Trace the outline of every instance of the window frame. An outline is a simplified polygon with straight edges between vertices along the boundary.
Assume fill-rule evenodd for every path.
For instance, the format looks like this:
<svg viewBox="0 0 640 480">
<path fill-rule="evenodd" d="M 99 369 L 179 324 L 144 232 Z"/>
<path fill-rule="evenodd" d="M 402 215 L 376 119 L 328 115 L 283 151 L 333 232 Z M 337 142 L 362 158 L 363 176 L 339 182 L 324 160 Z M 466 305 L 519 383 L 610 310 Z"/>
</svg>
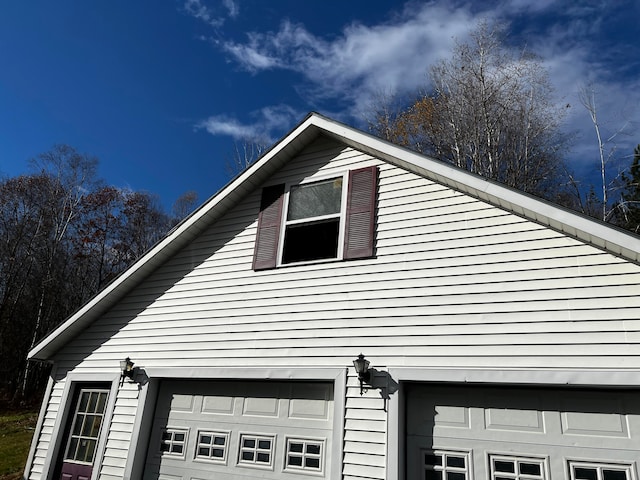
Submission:
<svg viewBox="0 0 640 480">
<path fill-rule="evenodd" d="M 275 456 L 277 452 L 276 447 L 276 435 L 274 434 L 238 432 L 238 445 L 236 462 L 236 466 L 241 467 L 274 471 L 275 465 Z M 269 463 L 257 461 L 258 454 L 265 450 L 259 447 L 259 441 L 270 441 L 269 458 Z M 244 451 L 249 451 L 255 454 L 252 461 L 242 459 Z M 253 439 L 256 443 L 255 447 L 244 447 L 244 439 Z"/>
<path fill-rule="evenodd" d="M 425 480 L 427 475 L 427 470 L 435 472 L 441 472 L 443 480 L 446 480 L 446 473 L 461 473 L 465 475 L 465 480 L 473 480 L 473 473 L 472 469 L 473 465 L 472 460 L 472 451 L 468 450 L 455 450 L 443 448 L 433 448 L 431 449 L 422 449 L 420 453 L 420 457 L 422 461 L 421 470 L 423 480 Z M 451 456 L 452 457 L 463 457 L 465 460 L 465 467 L 453 467 L 446 465 L 446 458 Z M 430 465 L 425 462 L 425 455 L 439 455 L 442 459 L 442 465 Z"/>
<path fill-rule="evenodd" d="M 186 459 L 190 434 L 190 428 L 188 427 L 167 426 L 160 429 L 159 447 L 156 453 L 160 456 L 165 456 L 175 458 Z M 181 445 L 183 450 L 179 453 L 173 452 L 172 449 L 174 445 Z M 175 434 L 184 434 L 184 441 L 175 440 Z M 171 433 L 171 439 L 163 439 L 165 433 Z M 162 445 L 169 445 L 169 450 L 163 450 Z"/>
<path fill-rule="evenodd" d="M 231 430 L 198 429 L 196 433 L 194 455 L 193 460 L 199 462 L 212 463 L 218 465 L 228 465 L 229 452 L 232 448 L 231 441 Z M 225 443 L 221 448 L 215 444 L 205 444 L 200 441 L 202 435 L 209 435 L 213 437 L 221 437 L 225 439 Z M 205 456 L 199 454 L 199 449 L 203 446 L 212 450 L 216 448 L 220 449 L 224 452 L 222 457 Z"/>
<path fill-rule="evenodd" d="M 325 465 L 326 438 L 316 438 L 296 436 L 287 436 L 284 442 L 283 471 L 297 474 L 320 475 L 324 475 Z M 289 465 L 289 456 L 291 453 L 295 456 L 301 458 L 302 462 L 301 466 Z M 319 463 L 318 468 L 307 467 L 305 460 L 309 458 L 317 458 Z M 301 443 L 303 446 L 303 452 L 292 452 L 290 450 L 291 443 Z M 318 454 L 313 454 L 306 452 L 307 448 L 311 444 L 317 444 L 320 450 Z"/>
<path fill-rule="evenodd" d="M 570 459 L 566 462 L 567 470 L 567 478 L 570 480 L 575 480 L 575 468 L 595 469 L 596 471 L 597 480 L 603 480 L 602 471 L 607 469 L 614 470 L 625 471 L 626 473 L 627 480 L 636 480 L 635 469 L 635 462 L 596 461 L 590 461 Z"/>
<path fill-rule="evenodd" d="M 344 246 L 347 206 L 349 186 L 349 171 L 345 171 L 332 174 L 309 177 L 299 182 L 291 182 L 285 183 L 278 245 L 276 261 L 276 267 L 314 264 L 335 261 L 339 261 L 344 259 Z M 292 225 L 300 225 L 320 223 L 324 221 L 330 220 L 338 218 L 337 256 L 312 260 L 307 260 L 292 262 L 283 262 L 285 240 L 287 228 Z M 292 187 L 302 186 L 329 180 L 334 180 L 342 178 L 340 212 L 336 214 L 331 214 L 314 217 L 310 217 L 298 220 L 287 220 L 290 202 L 290 194 Z"/>
<path fill-rule="evenodd" d="M 524 474 L 519 472 L 518 466 L 522 463 L 540 464 L 540 474 L 538 480 L 550 480 L 549 465 L 549 458 L 545 455 L 537 455 L 493 453 L 487 453 L 487 460 L 488 476 L 489 480 L 493 480 L 497 476 L 508 477 L 513 480 L 521 480 L 521 477 L 532 479 L 536 476 L 532 474 Z M 498 472 L 494 471 L 494 461 L 513 462 L 515 471 L 513 473 L 503 472 Z"/>
</svg>

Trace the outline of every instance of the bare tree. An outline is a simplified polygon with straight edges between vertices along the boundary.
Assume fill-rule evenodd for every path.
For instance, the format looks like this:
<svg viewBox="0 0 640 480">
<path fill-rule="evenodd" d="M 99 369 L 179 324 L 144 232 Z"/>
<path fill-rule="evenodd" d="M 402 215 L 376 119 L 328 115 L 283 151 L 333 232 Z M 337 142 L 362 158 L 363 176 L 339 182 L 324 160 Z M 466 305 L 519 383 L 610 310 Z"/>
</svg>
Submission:
<svg viewBox="0 0 640 480">
<path fill-rule="evenodd" d="M 457 43 L 450 59 L 440 61 L 430 69 L 431 88 L 428 92 L 421 95 L 407 108 L 401 112 L 386 126 L 388 139 L 454 164 L 478 174 L 540 196 L 553 197 L 562 173 L 561 152 L 565 145 L 565 140 L 559 129 L 565 108 L 554 106 L 551 88 L 546 71 L 537 57 L 525 51 L 516 52 L 505 44 L 503 27 L 481 23 L 466 43 Z"/>
<path fill-rule="evenodd" d="M 243 171 L 252 164 L 266 152 L 268 148 L 266 142 L 254 139 L 244 139 L 244 140 L 234 142 L 234 148 L 230 158 L 226 161 L 226 170 L 231 177 L 234 177 Z"/>
<path fill-rule="evenodd" d="M 595 87 L 591 86 L 582 87 L 579 91 L 579 95 L 580 101 L 588 113 L 593 124 L 595 132 L 598 150 L 598 156 L 600 175 L 600 185 L 601 197 L 599 218 L 604 221 L 609 221 L 611 218 L 622 205 L 618 202 L 611 204 L 610 200 L 612 195 L 615 190 L 621 187 L 620 183 L 622 178 L 623 171 L 619 166 L 612 178 L 610 169 L 615 168 L 617 149 L 616 139 L 621 135 L 625 134 L 630 122 L 626 121 L 621 127 L 605 137 L 603 137 L 603 130 L 598 117 L 597 98 L 597 93 Z"/>
</svg>

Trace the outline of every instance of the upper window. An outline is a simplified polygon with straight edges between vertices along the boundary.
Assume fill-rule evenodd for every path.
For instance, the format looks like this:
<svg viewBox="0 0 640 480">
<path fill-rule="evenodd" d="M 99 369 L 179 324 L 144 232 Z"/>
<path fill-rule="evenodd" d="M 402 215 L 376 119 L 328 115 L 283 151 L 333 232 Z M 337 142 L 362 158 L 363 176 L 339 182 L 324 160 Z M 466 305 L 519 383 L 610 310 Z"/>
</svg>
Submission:
<svg viewBox="0 0 640 480">
<path fill-rule="evenodd" d="M 353 259 L 373 256 L 376 190 L 377 186 L 377 167 L 365 167 L 341 176 L 310 181 L 287 187 L 283 184 L 263 188 L 254 259 L 254 270 L 273 268 L 280 265 L 329 259 Z"/>
<path fill-rule="evenodd" d="M 289 191 L 281 262 L 282 264 L 323 259 L 338 258 L 342 207 L 343 177 L 339 177 L 326 180 L 292 186 Z"/>
</svg>

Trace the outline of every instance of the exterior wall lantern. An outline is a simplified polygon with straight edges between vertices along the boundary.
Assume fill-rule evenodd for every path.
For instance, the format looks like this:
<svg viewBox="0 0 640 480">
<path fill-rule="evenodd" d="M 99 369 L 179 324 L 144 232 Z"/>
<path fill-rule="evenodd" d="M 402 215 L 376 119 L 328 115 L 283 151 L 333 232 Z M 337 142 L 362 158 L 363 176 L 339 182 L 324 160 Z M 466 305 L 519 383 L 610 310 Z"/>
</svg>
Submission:
<svg viewBox="0 0 640 480">
<path fill-rule="evenodd" d="M 355 370 L 358 375 L 358 379 L 360 383 L 360 395 L 362 396 L 365 390 L 363 386 L 365 383 L 370 384 L 371 377 L 371 373 L 369 369 L 370 361 L 366 360 L 362 352 L 357 359 L 353 360 Z"/>
<path fill-rule="evenodd" d="M 120 360 L 121 377 L 120 386 L 124 385 L 124 378 L 128 378 L 133 382 L 134 368 L 134 364 L 128 356 L 125 360 Z"/>
</svg>

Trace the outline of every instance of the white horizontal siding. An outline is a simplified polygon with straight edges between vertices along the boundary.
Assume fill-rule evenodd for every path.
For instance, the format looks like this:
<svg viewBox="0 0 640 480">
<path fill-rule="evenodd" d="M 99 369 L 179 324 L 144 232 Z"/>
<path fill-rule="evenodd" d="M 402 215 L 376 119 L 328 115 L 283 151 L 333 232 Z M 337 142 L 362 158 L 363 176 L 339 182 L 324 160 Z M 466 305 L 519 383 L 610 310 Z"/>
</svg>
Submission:
<svg viewBox="0 0 640 480">
<path fill-rule="evenodd" d="M 343 467 L 344 478 L 355 477 L 362 479 L 378 479 L 382 480 L 386 478 L 386 439 L 387 429 L 385 401 L 380 396 L 379 390 L 371 389 L 360 396 L 360 384 L 352 369 L 347 380 L 347 391 L 345 407 L 345 429 Z"/>
<path fill-rule="evenodd" d="M 29 480 L 40 480 L 43 476 L 44 469 L 47 453 L 53 446 L 53 433 L 57 415 L 61 412 L 60 405 L 65 383 L 63 379 L 54 383 L 47 405 L 45 416 L 39 437 L 31 441 L 37 441 L 37 445 L 30 471 L 26 472 Z"/>
<path fill-rule="evenodd" d="M 109 427 L 105 449 L 100 470 L 99 479 L 104 480 L 115 478 L 123 478 L 132 434 L 134 421 L 138 406 L 138 385 L 126 382 L 118 389 L 118 391 L 115 404 Z"/>
<path fill-rule="evenodd" d="M 361 351 L 376 365 L 440 368 L 640 368 L 640 267 L 541 225 L 321 138 L 274 176 L 268 184 L 299 181 L 309 176 L 339 175 L 346 170 L 374 164 L 380 164 L 376 258 L 344 262 L 327 262 L 256 272 L 251 270 L 260 196 L 260 188 L 236 205 L 228 214 L 175 256 L 65 348 L 57 358 L 59 368 L 78 372 L 115 371 L 119 360 L 129 355 L 139 367 L 199 367 L 212 369 L 224 367 L 345 367 Z M 347 391 L 344 440 L 344 479 L 385 479 L 386 415 L 382 399 L 370 392 L 361 398 L 356 378 L 350 377 Z M 137 401 L 136 392 L 126 388 L 119 392 L 100 476 L 111 479 L 122 477 Z M 34 461 L 33 479 L 51 436 L 45 425 Z M 47 415 L 54 420 L 61 390 L 57 385 Z"/>
<path fill-rule="evenodd" d="M 290 361 L 289 356 L 311 357 L 310 364 L 340 364 L 359 345 L 367 345 L 367 355 L 383 357 L 390 364 L 406 364 L 408 359 L 429 358 L 425 366 L 446 366 L 452 357 L 462 366 L 466 357 L 470 366 L 491 366 L 497 358 L 514 357 L 529 367 L 572 366 L 576 356 L 599 356 L 607 364 L 611 356 L 632 355 L 626 361 L 640 366 L 640 356 L 636 350 L 640 326 L 634 321 L 640 308 L 636 292 L 640 277 L 638 266 L 542 226 L 347 148 L 337 148 L 335 143 L 320 140 L 276 175 L 270 183 L 301 180 L 311 174 L 324 176 L 373 163 L 381 164 L 376 259 L 347 262 L 328 262 L 253 273 L 251 267 L 260 193 L 259 188 L 152 276 L 66 349 L 66 353 L 82 358 L 90 347 L 93 351 L 81 369 L 129 354 L 133 342 L 138 358 L 150 366 L 161 360 L 175 366 L 197 359 L 205 365 L 257 365 L 265 359 L 277 366 Z M 403 345 L 402 354 L 387 353 Z M 557 365 L 557 357 L 567 357 Z"/>
</svg>

